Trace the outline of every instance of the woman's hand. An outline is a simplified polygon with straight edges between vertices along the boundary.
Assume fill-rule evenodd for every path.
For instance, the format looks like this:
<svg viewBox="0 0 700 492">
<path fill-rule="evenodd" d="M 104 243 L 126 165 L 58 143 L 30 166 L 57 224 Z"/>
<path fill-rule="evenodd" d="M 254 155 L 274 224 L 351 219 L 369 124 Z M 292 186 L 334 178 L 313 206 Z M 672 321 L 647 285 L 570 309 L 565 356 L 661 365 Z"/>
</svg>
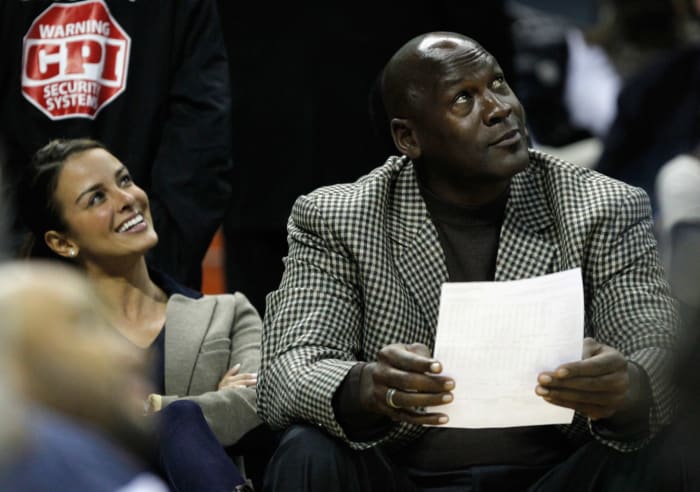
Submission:
<svg viewBox="0 0 700 492">
<path fill-rule="evenodd" d="M 239 374 L 240 364 L 237 364 L 225 373 L 218 385 L 219 390 L 226 388 L 240 388 L 254 386 L 257 384 L 257 373 L 243 373 Z"/>
</svg>

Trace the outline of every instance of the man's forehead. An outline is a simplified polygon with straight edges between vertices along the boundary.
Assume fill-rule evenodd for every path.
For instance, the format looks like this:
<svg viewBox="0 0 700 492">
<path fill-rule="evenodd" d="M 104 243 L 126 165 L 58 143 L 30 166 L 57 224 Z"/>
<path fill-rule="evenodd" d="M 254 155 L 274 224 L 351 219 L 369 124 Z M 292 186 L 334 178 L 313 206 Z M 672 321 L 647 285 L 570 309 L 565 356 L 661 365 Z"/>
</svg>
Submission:
<svg viewBox="0 0 700 492">
<path fill-rule="evenodd" d="M 450 84 L 453 78 L 462 79 L 465 70 L 477 72 L 499 70 L 497 60 L 479 44 L 470 39 L 447 34 L 437 33 L 426 36 L 416 47 L 419 63 L 426 64 L 422 68 L 423 75 L 441 84 Z"/>
<path fill-rule="evenodd" d="M 501 69 L 494 57 L 482 49 L 480 53 L 476 56 L 472 56 L 462 53 L 449 59 L 444 61 L 441 65 L 438 82 L 441 86 L 449 86 L 463 82 L 465 78 L 472 79 L 476 79 L 496 73 L 501 73 Z"/>
<path fill-rule="evenodd" d="M 454 35 L 437 33 L 427 35 L 420 41 L 416 47 L 418 53 L 429 58 L 436 57 L 443 57 L 446 52 L 452 52 L 456 51 L 465 52 L 474 52 L 475 55 L 479 53 L 484 53 L 485 51 L 480 45 L 471 39 L 459 37 Z"/>
</svg>

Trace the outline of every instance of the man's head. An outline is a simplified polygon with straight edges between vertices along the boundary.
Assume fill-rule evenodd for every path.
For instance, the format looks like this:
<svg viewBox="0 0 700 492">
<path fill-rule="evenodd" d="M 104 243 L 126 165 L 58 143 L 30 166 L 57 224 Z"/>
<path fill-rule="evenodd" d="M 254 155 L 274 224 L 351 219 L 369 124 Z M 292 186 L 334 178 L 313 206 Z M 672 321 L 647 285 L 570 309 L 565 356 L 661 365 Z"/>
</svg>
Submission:
<svg viewBox="0 0 700 492">
<path fill-rule="evenodd" d="M 497 61 L 473 39 L 454 33 L 436 32 L 419 36 L 406 43 L 390 60 L 384 70 L 382 91 L 394 141 L 399 150 L 416 162 L 429 188 L 444 199 L 458 203 L 479 203 L 487 200 L 504 189 L 512 176 L 527 167 L 528 161 L 524 111 L 519 101 L 506 82 Z"/>
<path fill-rule="evenodd" d="M 151 389 L 145 377 L 145 357 L 107 323 L 106 305 L 96 295 L 82 274 L 58 263 L 9 262 L 0 266 L 0 341 L 7 343 L 4 363 L 12 375 L 12 386 L 32 405 L 50 409 L 97 428 L 118 438 L 137 439 L 144 433 L 142 413 L 144 399 Z"/>
</svg>

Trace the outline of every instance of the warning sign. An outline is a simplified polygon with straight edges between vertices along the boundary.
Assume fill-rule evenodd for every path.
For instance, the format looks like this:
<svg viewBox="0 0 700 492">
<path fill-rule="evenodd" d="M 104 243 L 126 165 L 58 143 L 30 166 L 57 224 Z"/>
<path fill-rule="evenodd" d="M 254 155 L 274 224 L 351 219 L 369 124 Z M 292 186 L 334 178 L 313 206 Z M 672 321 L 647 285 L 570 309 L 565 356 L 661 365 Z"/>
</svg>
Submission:
<svg viewBox="0 0 700 492">
<path fill-rule="evenodd" d="M 99 111 L 123 92 L 126 86 L 130 45 L 130 38 L 112 16 L 103 0 L 88 0 L 67 4 L 52 4 L 36 18 L 24 38 L 22 66 L 22 91 L 26 99 L 53 120 L 76 117 L 94 118 Z"/>
</svg>

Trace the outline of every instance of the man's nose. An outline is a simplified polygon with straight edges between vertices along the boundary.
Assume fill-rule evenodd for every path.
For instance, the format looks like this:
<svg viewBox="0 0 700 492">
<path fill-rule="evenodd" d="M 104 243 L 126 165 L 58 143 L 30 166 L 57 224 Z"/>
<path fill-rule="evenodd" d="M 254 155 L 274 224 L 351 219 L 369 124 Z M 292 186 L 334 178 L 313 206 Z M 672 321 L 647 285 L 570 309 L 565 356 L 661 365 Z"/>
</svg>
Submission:
<svg viewBox="0 0 700 492">
<path fill-rule="evenodd" d="M 484 103 L 485 107 L 483 113 L 483 118 L 485 125 L 490 126 L 499 123 L 508 117 L 512 111 L 512 105 L 507 101 L 495 94 L 491 93 L 487 93 L 484 98 Z"/>
</svg>

